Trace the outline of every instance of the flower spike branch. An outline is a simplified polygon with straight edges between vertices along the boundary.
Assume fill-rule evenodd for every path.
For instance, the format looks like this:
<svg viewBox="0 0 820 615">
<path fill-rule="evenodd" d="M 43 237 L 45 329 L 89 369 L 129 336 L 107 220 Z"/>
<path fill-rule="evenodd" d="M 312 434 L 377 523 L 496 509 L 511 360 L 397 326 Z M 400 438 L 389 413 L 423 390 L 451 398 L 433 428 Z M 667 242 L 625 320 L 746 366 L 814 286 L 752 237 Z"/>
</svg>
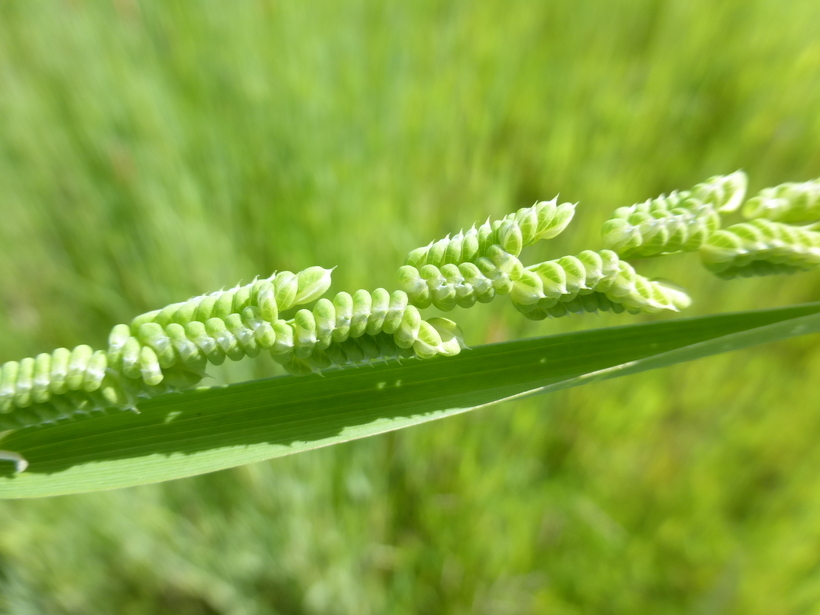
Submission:
<svg viewBox="0 0 820 615">
<path fill-rule="evenodd" d="M 647 257 L 684 251 L 688 252 L 697 250 L 711 233 L 717 230 L 721 225 L 720 213 L 732 213 L 739 207 L 746 192 L 747 182 L 746 176 L 741 170 L 730 175 L 713 177 L 690 190 L 661 196 L 636 205 L 616 209 L 611 219 L 605 223 L 602 233 L 606 247 L 615 251 L 622 257 Z"/>
<path fill-rule="evenodd" d="M 747 219 L 764 218 L 775 221 L 787 223 L 803 223 L 820 220 L 820 178 L 802 183 L 785 183 L 773 188 L 766 188 L 753 198 L 748 200 L 743 207 L 743 214 Z"/>
<path fill-rule="evenodd" d="M 84 345 L 3 364 L 0 368 L 0 430 L 14 430 L 66 420 L 77 414 L 116 409 L 137 411 L 141 399 L 195 386 L 206 376 L 206 367 L 267 352 L 291 374 L 301 375 L 386 361 L 454 356 L 465 347 L 463 333 L 455 321 L 439 317 L 425 318 L 421 311 L 431 306 L 446 311 L 490 302 L 498 295 L 509 295 L 515 309 L 531 320 L 602 311 L 637 314 L 684 310 L 692 302 L 685 292 L 668 283 L 643 277 L 625 259 L 698 251 L 705 267 L 722 278 L 804 271 L 820 265 L 820 229 L 816 223 L 820 218 L 820 180 L 785 184 L 764 190 L 744 204 L 747 176 L 739 171 L 635 205 L 618 208 L 602 228 L 605 250 L 584 250 L 576 255 L 525 266 L 521 259 L 523 249 L 541 240 L 554 238 L 567 228 L 575 213 L 575 204 L 544 201 L 413 250 L 398 271 L 398 290 L 362 290 L 325 297 L 331 283 L 332 270 L 314 266 L 297 273 L 282 271 L 248 284 L 192 298 L 139 316 L 112 329 L 106 349 L 96 350 Z M 18 473 L 26 468 L 26 460 L 15 452 L 0 451 L 0 459 L 15 463 Z M 723 218 L 740 209 L 748 221 L 723 227 Z"/>
<path fill-rule="evenodd" d="M 639 313 L 654 313 L 664 310 L 678 311 L 690 305 L 690 299 L 685 293 L 658 281 L 652 281 L 636 273 L 633 267 L 609 250 L 596 252 L 587 250 L 576 256 L 567 256 L 528 267 L 525 271 L 527 285 L 519 284 L 513 292 L 512 300 L 516 309 L 530 319 L 541 320 L 548 316 L 558 317 L 573 313 L 605 311 Z"/>
</svg>

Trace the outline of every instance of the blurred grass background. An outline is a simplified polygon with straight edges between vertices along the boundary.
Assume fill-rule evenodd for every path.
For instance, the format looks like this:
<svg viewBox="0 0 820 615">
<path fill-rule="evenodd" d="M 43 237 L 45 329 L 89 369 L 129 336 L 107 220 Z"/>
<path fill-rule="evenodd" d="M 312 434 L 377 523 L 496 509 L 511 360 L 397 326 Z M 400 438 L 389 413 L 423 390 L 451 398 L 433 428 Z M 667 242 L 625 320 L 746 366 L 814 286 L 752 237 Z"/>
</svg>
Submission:
<svg viewBox="0 0 820 615">
<path fill-rule="evenodd" d="M 820 176 L 820 4 L 812 0 L 633 0 L 557 2 L 320 0 L 302 3 L 250 0 L 187 3 L 11 0 L 0 6 L 0 362 L 79 343 L 103 344 L 109 328 L 143 311 L 273 271 L 336 264 L 334 290 L 393 286 L 393 274 L 408 250 L 464 226 L 556 195 L 581 204 L 569 232 L 528 254 L 528 262 L 600 246 L 597 229 L 612 209 L 742 167 L 751 175 L 751 189 Z M 494 408 L 386 436 L 182 481 L 121 491 L 41 500 L 0 502 L 0 613 L 348 614 L 817 613 L 820 596 L 820 425 L 817 386 L 820 352 L 808 338 Z M 696 303 L 690 315 L 820 300 L 817 275 L 725 282 L 713 279 L 689 256 L 638 264 L 642 273 L 670 278 L 689 288 Z M 473 343 L 635 321 L 623 315 L 526 324 L 504 301 L 456 314 Z M 236 380 L 271 375 L 274 364 L 261 360 L 230 365 L 217 378 Z"/>
</svg>

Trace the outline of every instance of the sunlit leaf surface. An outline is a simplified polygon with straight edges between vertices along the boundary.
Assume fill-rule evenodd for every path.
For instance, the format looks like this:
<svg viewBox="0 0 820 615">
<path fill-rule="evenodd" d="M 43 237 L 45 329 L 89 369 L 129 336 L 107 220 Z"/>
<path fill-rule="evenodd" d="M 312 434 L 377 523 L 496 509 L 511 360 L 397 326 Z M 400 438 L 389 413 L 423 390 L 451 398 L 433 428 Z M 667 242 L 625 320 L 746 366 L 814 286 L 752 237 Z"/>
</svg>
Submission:
<svg viewBox="0 0 820 615">
<path fill-rule="evenodd" d="M 186 477 L 317 448 L 423 423 L 515 397 L 553 391 L 593 381 L 625 375 L 763 343 L 820 331 L 820 302 L 793 307 L 633 325 L 509 342 L 470 349 L 455 358 L 368 367 L 330 372 L 323 377 L 282 377 L 159 397 L 141 404 L 141 414 L 122 412 L 13 433 L 2 441 L 2 448 L 22 453 L 31 464 L 25 473 L 14 476 L 8 463 L 0 482 L 0 497 L 12 498 L 46 496 L 116 488 Z"/>
</svg>

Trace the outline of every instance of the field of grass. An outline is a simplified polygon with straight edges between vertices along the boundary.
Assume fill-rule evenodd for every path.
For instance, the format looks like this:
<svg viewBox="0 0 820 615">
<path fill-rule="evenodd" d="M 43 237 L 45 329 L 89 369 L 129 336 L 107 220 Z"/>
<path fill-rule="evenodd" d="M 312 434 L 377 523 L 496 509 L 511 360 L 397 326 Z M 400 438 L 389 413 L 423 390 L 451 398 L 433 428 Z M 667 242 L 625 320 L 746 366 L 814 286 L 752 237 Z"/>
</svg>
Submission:
<svg viewBox="0 0 820 615">
<path fill-rule="evenodd" d="M 740 168 L 750 173 L 751 189 L 820 176 L 820 4 L 811 0 L 658 0 L 345 2 L 207 1 L 192 3 L 7 0 L 0 9 L 0 363 L 79 342 L 101 346 L 111 326 L 141 312 L 275 270 L 336 265 L 333 290 L 395 286 L 393 274 L 408 250 L 460 228 L 555 195 L 580 203 L 575 221 L 562 236 L 532 251 L 546 258 L 601 246 L 597 230 L 613 209 Z M 0 614 L 416 614 L 809 614 L 820 604 L 820 349 L 809 337 L 479 411 L 393 434 L 201 477 L 127 490 L 40 500 L 0 502 Z M 693 255 L 637 264 L 641 273 L 669 278 L 691 290 L 692 315 L 820 300 L 820 274 L 723 282 L 699 267 Z M 454 312 L 471 344 L 637 321 L 627 314 L 528 323 L 506 303 Z M 229 364 L 214 375 L 216 381 L 238 381 L 277 373 L 272 360 Z"/>
</svg>

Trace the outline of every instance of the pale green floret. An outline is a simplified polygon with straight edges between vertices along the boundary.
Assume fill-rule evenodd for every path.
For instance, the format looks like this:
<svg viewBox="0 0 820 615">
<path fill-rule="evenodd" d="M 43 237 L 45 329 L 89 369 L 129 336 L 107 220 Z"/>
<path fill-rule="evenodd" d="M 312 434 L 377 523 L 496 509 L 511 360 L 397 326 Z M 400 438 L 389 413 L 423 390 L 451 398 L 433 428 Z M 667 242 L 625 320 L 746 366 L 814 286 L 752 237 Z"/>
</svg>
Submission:
<svg viewBox="0 0 820 615">
<path fill-rule="evenodd" d="M 496 293 L 492 279 L 484 275 L 479 267 L 474 263 L 463 263 L 458 266 L 459 272 L 463 279 L 463 288 L 461 292 L 457 292 L 457 302 L 463 307 L 472 307 L 472 298 L 481 303 L 488 303 L 495 297 Z"/>
<path fill-rule="evenodd" d="M 274 288 L 275 299 L 280 310 L 285 310 L 295 305 L 296 297 L 299 291 L 299 282 L 296 275 L 289 271 L 275 273 L 272 281 Z"/>
<path fill-rule="evenodd" d="M 583 263 L 577 258 L 573 256 L 564 256 L 555 261 L 558 266 L 565 272 L 565 285 L 566 293 L 575 295 L 584 290 L 590 289 L 586 283 L 587 272 Z"/>
<path fill-rule="evenodd" d="M 205 369 L 206 358 L 202 351 L 193 340 L 188 337 L 185 327 L 177 323 L 171 323 L 164 329 L 167 335 L 171 344 L 176 352 L 181 362 L 187 366 L 197 371 L 201 371 Z"/>
<path fill-rule="evenodd" d="M 408 305 L 405 311 L 398 329 L 394 332 L 393 336 L 396 344 L 403 349 L 411 349 L 413 344 L 417 340 L 422 320 L 420 313 L 414 306 Z"/>
<path fill-rule="evenodd" d="M 465 237 L 463 233 L 459 232 L 451 238 L 449 237 L 442 241 L 442 245 L 444 249 L 443 256 L 445 263 L 457 263 L 464 253 L 476 252 L 478 245 L 478 237 L 472 234 L 465 245 Z"/>
<path fill-rule="evenodd" d="M 373 299 L 371 294 L 365 290 L 361 289 L 354 293 L 353 298 L 352 315 L 350 329 L 350 337 L 356 338 L 361 337 L 365 333 L 370 315 Z"/>
<path fill-rule="evenodd" d="M 430 305 L 430 291 L 426 280 L 422 278 L 419 269 L 413 266 L 405 265 L 399 268 L 398 275 L 398 284 L 411 298 L 411 302 L 415 305 L 419 305 L 426 307 Z"/>
<path fill-rule="evenodd" d="M 520 278 L 513 286 L 510 296 L 514 304 L 525 306 L 535 304 L 541 299 L 545 297 L 543 290 L 543 284 L 540 277 L 534 272 L 529 270 L 525 270 Z"/>
<path fill-rule="evenodd" d="M 228 358 L 232 360 L 239 360 L 244 357 L 244 353 L 233 334 L 227 328 L 224 320 L 214 317 L 205 322 L 205 330 L 208 336 L 216 342 L 216 349 Z"/>
<path fill-rule="evenodd" d="M 433 327 L 438 334 L 440 340 L 437 349 L 438 354 L 445 356 L 454 356 L 460 353 L 461 348 L 464 346 L 464 336 L 462 330 L 454 321 L 445 318 L 437 317 L 428 319 L 427 323 Z"/>
<path fill-rule="evenodd" d="M 461 241 L 452 242 L 449 234 L 446 238 L 433 242 L 421 253 L 418 250 L 414 251 L 415 255 L 424 259 L 416 266 L 420 266 L 429 262 L 444 264 L 451 242 L 455 247 L 449 251 L 451 255 L 455 252 L 460 250 L 463 245 Z M 453 256 L 451 258 L 461 257 L 460 253 Z M 414 264 L 409 261 L 408 264 Z"/>
<path fill-rule="evenodd" d="M 274 285 L 269 283 L 259 290 L 257 297 L 257 305 L 259 312 L 259 317 L 266 322 L 271 323 L 278 319 L 279 312 Z"/>
<path fill-rule="evenodd" d="M 68 373 L 68 368 L 71 357 L 71 350 L 64 348 L 59 348 L 52 352 L 49 390 L 53 394 L 58 395 L 66 393 L 68 390 L 66 380 Z"/>
<path fill-rule="evenodd" d="M 692 303 L 692 299 L 683 289 L 671 284 L 658 280 L 653 281 L 656 293 L 662 293 L 663 300 L 669 305 L 668 309 L 675 311 L 679 311 L 690 307 Z"/>
<path fill-rule="evenodd" d="M 515 220 L 503 219 L 496 230 L 497 244 L 504 252 L 517 256 L 521 253 L 524 244 L 521 228 Z"/>
<path fill-rule="evenodd" d="M 163 379 L 162 371 L 156 354 L 153 349 L 147 346 L 143 346 L 140 350 L 139 359 L 140 372 L 143 380 L 147 385 L 152 386 L 159 385 Z"/>
<path fill-rule="evenodd" d="M 67 372 L 66 384 L 69 390 L 76 391 L 82 389 L 86 370 L 93 353 L 93 349 L 89 346 L 85 345 L 81 345 L 72 350 Z"/>
<path fill-rule="evenodd" d="M 599 252 L 587 250 L 578 254 L 576 257 L 584 267 L 586 278 L 586 287 L 591 288 L 598 287 L 605 278 L 610 275 L 616 268 L 619 259 L 614 252 L 607 250 L 603 250 Z"/>
<path fill-rule="evenodd" d="M 167 335 L 164 328 L 154 321 L 140 325 L 136 337 L 141 344 L 149 346 L 154 350 L 162 368 L 168 368 L 175 364 L 177 359 L 176 354 L 170 339 Z"/>
<path fill-rule="evenodd" d="M 242 314 L 243 322 L 247 327 L 253 331 L 254 338 L 262 349 L 269 350 L 273 345 L 275 341 L 275 332 L 272 325 L 272 322 L 262 318 L 260 309 L 253 306 L 244 309 Z"/>
<path fill-rule="evenodd" d="M 524 268 L 520 260 L 512 254 L 507 252 L 497 245 L 493 245 L 487 251 L 486 258 L 502 273 L 507 275 L 511 281 L 517 280 L 520 276 Z"/>
<path fill-rule="evenodd" d="M 430 300 L 433 305 L 444 311 L 450 311 L 456 307 L 457 301 L 456 286 L 461 279 L 460 273 L 456 265 L 452 264 L 447 264 L 440 268 L 431 265 L 424 265 L 420 271 L 422 278 L 426 280 L 430 293 Z"/>
<path fill-rule="evenodd" d="M 101 387 L 103 379 L 106 373 L 107 364 L 107 360 L 105 351 L 95 351 L 88 362 L 83 381 L 82 389 L 89 393 L 97 390 Z M 35 399 L 35 401 L 46 401 L 43 399 Z"/>
<path fill-rule="evenodd" d="M 740 206 L 745 196 L 748 184 L 748 179 L 744 171 L 739 170 L 731 174 L 724 176 L 714 176 L 702 183 L 697 184 L 691 191 L 693 197 L 716 208 L 719 213 L 730 213 L 736 211 Z"/>
<path fill-rule="evenodd" d="M 332 303 L 335 313 L 336 321 L 332 336 L 333 342 L 340 342 L 346 340 L 350 335 L 353 312 L 353 298 L 348 292 L 340 292 L 334 298 Z"/>
<path fill-rule="evenodd" d="M 16 374 L 16 384 L 14 392 L 14 404 L 18 407 L 22 408 L 32 405 L 31 392 L 35 361 L 31 358 L 27 358 L 20 361 L 18 370 Z"/>
<path fill-rule="evenodd" d="M 122 359 L 122 355 L 125 344 L 131 336 L 131 330 L 128 325 L 120 324 L 114 327 L 109 335 L 107 356 L 109 364 L 116 369 L 120 367 Z"/>
<path fill-rule="evenodd" d="M 238 295 L 239 289 L 235 288 L 223 292 L 218 296 L 213 309 L 212 318 L 223 320 L 234 311 L 234 302 L 236 299 L 236 309 L 240 310 L 245 307 Z M 174 314 L 170 314 L 168 319 L 161 318 L 159 322 L 168 323 Z"/>
<path fill-rule="evenodd" d="M 294 353 L 297 358 L 308 358 L 312 353 L 317 344 L 316 323 L 313 313 L 309 310 L 305 309 L 300 309 L 293 318 L 294 338 Z"/>
<path fill-rule="evenodd" d="M 528 245 L 544 239 L 551 239 L 563 232 L 573 219 L 575 210 L 577 204 L 569 203 L 564 203 L 555 207 L 554 215 L 548 223 L 541 224 L 541 215 L 540 211 L 542 207 L 554 207 L 555 199 L 551 202 L 542 202 L 535 205 L 539 216 L 539 220 L 535 234 L 531 239 L 526 239 L 524 244 Z"/>
<path fill-rule="evenodd" d="M 641 246 L 643 242 L 642 232 L 639 226 L 634 224 L 625 218 L 612 218 L 604 223 L 602 230 L 602 237 L 604 244 L 607 248 L 615 251 L 623 255 L 627 256 Z"/>
<path fill-rule="evenodd" d="M 181 303 L 173 304 L 161 310 L 159 314 L 154 321 L 164 326 L 172 322 L 183 325 L 196 319 L 197 312 L 200 306 L 196 300 L 191 300 Z M 213 301 L 211 306 L 215 305 L 215 301 Z"/>
<path fill-rule="evenodd" d="M 49 388 L 51 372 L 52 355 L 45 353 L 41 353 L 36 357 L 33 377 L 32 382 L 32 398 L 35 403 L 44 403 L 48 401 L 51 396 L 51 392 Z"/>
<path fill-rule="evenodd" d="M 244 355 L 253 358 L 259 355 L 261 349 L 254 335 L 254 331 L 244 324 L 241 314 L 230 314 L 225 320 L 225 325 L 227 329 L 237 342 Z"/>
<path fill-rule="evenodd" d="M 605 293 L 610 300 L 623 304 L 626 308 L 632 308 L 647 313 L 654 313 L 664 310 L 677 311 L 690 305 L 691 301 L 685 293 L 662 282 L 650 280 L 636 273 L 628 263 L 621 262 L 615 282 Z"/>
<path fill-rule="evenodd" d="M 174 313 L 175 321 L 179 324 L 188 324 L 184 319 L 184 315 L 192 314 L 192 320 L 187 322 L 199 321 L 203 323 L 213 316 L 215 305 L 219 297 L 219 293 L 192 299 L 183 304 L 175 304 L 180 306 L 179 310 Z M 132 321 L 132 330 L 138 320 Z M 191 309 L 194 308 L 192 313 Z"/>
<path fill-rule="evenodd" d="M 443 344 L 441 336 L 436 328 L 430 322 L 421 321 L 417 340 L 413 343 L 413 349 L 416 355 L 422 359 L 429 359 L 439 354 L 443 354 L 446 349 Z"/>
<path fill-rule="evenodd" d="M 313 308 L 313 316 L 315 321 L 316 335 L 316 344 L 318 349 L 324 349 L 328 347 L 332 341 L 333 333 L 336 329 L 336 311 L 332 302 L 328 299 L 322 297 Z"/>
<path fill-rule="evenodd" d="M 332 282 L 331 277 L 333 269 L 326 269 L 316 266 L 301 271 L 296 275 L 298 287 L 298 291 L 292 305 L 303 305 L 311 302 L 322 296 L 329 288 Z"/>
<path fill-rule="evenodd" d="M 475 263 L 475 265 L 481 275 L 489 281 L 493 292 L 497 295 L 508 295 L 512 290 L 513 283 L 508 274 L 504 272 L 488 258 L 480 258 Z"/>
<path fill-rule="evenodd" d="M 141 377 L 139 362 L 139 357 L 141 346 L 139 340 L 130 336 L 123 347 L 121 363 L 121 371 L 126 377 L 136 379 Z"/>
<path fill-rule="evenodd" d="M 535 301 L 531 301 L 521 302 L 521 305 L 530 305 L 542 299 L 546 299 L 550 301 L 556 301 L 563 295 L 568 294 L 567 287 L 567 276 L 565 270 L 556 261 L 548 261 L 527 268 L 528 270 L 537 275 L 541 283 L 541 287 Z M 520 289 L 521 292 L 526 289 Z"/>
<path fill-rule="evenodd" d="M 204 323 L 198 321 L 194 321 L 185 325 L 185 336 L 200 349 L 207 362 L 216 365 L 220 365 L 224 362 L 225 354 L 219 346 L 214 338 L 210 336 Z"/>
<path fill-rule="evenodd" d="M 408 295 L 403 291 L 399 290 L 391 293 L 390 300 L 381 329 L 384 333 L 391 334 L 395 333 L 401 325 L 404 313 L 408 307 L 409 301 Z"/>
<path fill-rule="evenodd" d="M 292 357 L 294 345 L 294 332 L 293 327 L 283 320 L 280 319 L 273 324 L 273 328 L 275 332 L 276 339 L 270 351 L 272 356 L 277 362 L 284 363 L 288 361 Z"/>
<path fill-rule="evenodd" d="M 744 204 L 742 212 L 747 219 L 760 218 L 766 218 L 775 221 L 787 223 L 804 223 L 820 220 L 820 178 L 800 183 L 785 183 L 775 187 L 765 189 Z"/>
<path fill-rule="evenodd" d="M 378 288 L 371 293 L 372 300 L 365 333 L 370 336 L 375 335 L 383 330 L 384 323 L 390 303 L 390 295 L 386 289 Z"/>
</svg>

